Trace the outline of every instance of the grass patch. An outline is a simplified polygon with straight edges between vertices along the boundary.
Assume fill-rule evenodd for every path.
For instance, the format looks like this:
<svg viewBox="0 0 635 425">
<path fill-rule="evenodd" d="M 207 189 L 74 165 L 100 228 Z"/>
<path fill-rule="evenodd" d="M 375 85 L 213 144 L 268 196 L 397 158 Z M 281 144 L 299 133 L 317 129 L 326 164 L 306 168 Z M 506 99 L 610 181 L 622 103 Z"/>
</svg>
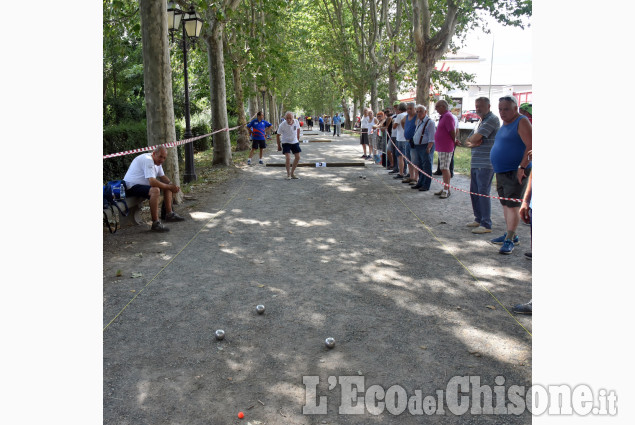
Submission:
<svg viewBox="0 0 635 425">
<path fill-rule="evenodd" d="M 205 151 L 194 153 L 194 162 L 197 179 L 192 182 L 182 184 L 181 189 L 186 195 L 191 192 L 193 187 L 200 185 L 222 183 L 228 180 L 233 174 L 234 169 L 231 167 L 226 167 L 212 166 L 213 158 L 213 147 Z M 232 162 L 234 166 L 245 163 L 249 154 L 249 150 L 243 151 L 236 151 L 236 141 L 232 139 Z M 184 161 L 179 161 L 179 168 L 181 171 L 181 181 L 183 181 L 183 176 L 185 168 Z"/>
</svg>

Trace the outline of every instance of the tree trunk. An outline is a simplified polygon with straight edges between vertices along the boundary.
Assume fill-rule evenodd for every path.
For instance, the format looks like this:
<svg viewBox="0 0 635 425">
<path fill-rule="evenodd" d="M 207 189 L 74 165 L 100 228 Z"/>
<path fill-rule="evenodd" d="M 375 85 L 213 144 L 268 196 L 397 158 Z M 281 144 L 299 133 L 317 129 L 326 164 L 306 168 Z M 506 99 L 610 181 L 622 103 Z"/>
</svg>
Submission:
<svg viewBox="0 0 635 425">
<path fill-rule="evenodd" d="M 211 112 L 212 119 L 213 131 L 228 127 L 226 103 L 226 85 L 224 67 L 224 58 L 222 36 L 224 23 L 216 22 L 212 31 L 203 38 L 207 46 L 210 83 Z M 219 164 L 228 166 L 232 163 L 232 159 L 230 138 L 228 132 L 219 132 L 213 136 L 213 165 Z"/>
<path fill-rule="evenodd" d="M 274 103 L 274 99 L 273 95 L 269 94 L 266 96 L 268 97 L 269 105 L 267 109 L 268 109 L 269 115 L 269 120 L 267 120 L 271 123 L 273 123 L 277 120 L 275 120 L 275 115 L 276 111 Z"/>
<path fill-rule="evenodd" d="M 346 102 L 344 97 L 341 98 L 341 103 L 343 111 L 344 116 L 344 120 L 342 124 L 343 128 L 347 128 L 350 129 L 351 127 L 350 123 L 351 121 L 349 117 L 349 108 L 347 103 Z"/>
<path fill-rule="evenodd" d="M 388 74 L 388 87 L 389 99 L 389 103 L 388 107 L 391 107 L 393 105 L 394 101 L 398 100 L 398 91 L 397 82 L 394 71 L 392 66 L 390 66 Z M 426 107 L 427 109 L 427 104 Z"/>
<path fill-rule="evenodd" d="M 378 110 L 377 87 L 377 78 L 373 78 L 371 84 L 371 93 L 370 91 L 371 97 L 371 109 L 373 110 L 374 114 L 376 114 Z"/>
<path fill-rule="evenodd" d="M 250 150 L 249 137 L 249 133 L 245 125 L 247 124 L 245 116 L 244 103 L 244 95 L 241 78 L 240 69 L 237 65 L 232 68 L 234 88 L 236 97 L 237 110 L 238 116 L 238 120 L 237 124 L 241 127 L 238 130 L 237 145 L 236 150 L 239 151 Z"/>
<path fill-rule="evenodd" d="M 164 1 L 140 0 L 140 15 L 141 19 L 144 74 L 144 89 L 146 105 L 147 131 L 147 145 L 151 146 L 176 141 L 172 88 L 172 83 L 168 37 L 167 20 L 167 10 Z M 175 185 L 180 186 L 180 179 L 177 152 L 177 148 L 167 148 L 168 154 L 163 166 L 166 175 Z M 174 203 L 180 203 L 182 199 L 182 192 L 178 192 L 173 199 Z"/>
<path fill-rule="evenodd" d="M 430 93 L 431 75 L 436 60 L 435 56 L 432 52 L 428 53 L 425 48 L 417 51 L 417 61 L 418 65 L 417 74 L 416 101 L 417 104 L 421 104 L 428 108 L 430 101 Z"/>
</svg>

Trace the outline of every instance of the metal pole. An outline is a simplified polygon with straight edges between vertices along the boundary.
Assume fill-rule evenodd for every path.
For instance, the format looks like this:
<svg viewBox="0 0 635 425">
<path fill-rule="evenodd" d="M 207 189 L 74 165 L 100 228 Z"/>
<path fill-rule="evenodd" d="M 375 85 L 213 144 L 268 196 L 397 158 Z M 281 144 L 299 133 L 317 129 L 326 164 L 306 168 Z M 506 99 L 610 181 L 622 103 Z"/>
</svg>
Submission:
<svg viewBox="0 0 635 425">
<path fill-rule="evenodd" d="M 489 90 L 488 97 L 490 100 L 491 103 L 491 98 L 492 78 L 492 72 L 493 64 L 494 44 L 494 39 L 493 37 L 492 44 L 491 62 L 490 67 L 490 73 Z"/>
<path fill-rule="evenodd" d="M 189 96 L 188 83 L 187 60 L 187 46 L 186 41 L 187 37 L 185 29 L 185 24 L 182 25 L 183 31 L 183 44 L 184 70 L 185 98 L 185 120 L 186 126 L 184 135 L 185 139 L 191 138 L 192 134 L 190 126 L 190 119 Z M 185 146 L 185 165 L 184 182 L 188 183 L 197 179 L 194 167 L 193 147 L 193 143 L 187 143 Z"/>
</svg>

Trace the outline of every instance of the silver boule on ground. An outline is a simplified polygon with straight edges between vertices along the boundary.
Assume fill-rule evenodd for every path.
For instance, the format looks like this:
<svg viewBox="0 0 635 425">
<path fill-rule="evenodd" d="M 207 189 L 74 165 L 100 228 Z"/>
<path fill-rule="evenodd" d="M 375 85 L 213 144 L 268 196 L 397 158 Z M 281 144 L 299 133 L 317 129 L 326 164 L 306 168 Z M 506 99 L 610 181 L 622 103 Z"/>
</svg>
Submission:
<svg viewBox="0 0 635 425">
<path fill-rule="evenodd" d="M 335 345 L 335 339 L 331 337 L 327 337 L 325 341 L 325 344 L 327 348 L 333 348 Z"/>
<path fill-rule="evenodd" d="M 215 338 L 218 340 L 223 340 L 225 336 L 225 331 L 220 329 L 215 331 Z"/>
</svg>

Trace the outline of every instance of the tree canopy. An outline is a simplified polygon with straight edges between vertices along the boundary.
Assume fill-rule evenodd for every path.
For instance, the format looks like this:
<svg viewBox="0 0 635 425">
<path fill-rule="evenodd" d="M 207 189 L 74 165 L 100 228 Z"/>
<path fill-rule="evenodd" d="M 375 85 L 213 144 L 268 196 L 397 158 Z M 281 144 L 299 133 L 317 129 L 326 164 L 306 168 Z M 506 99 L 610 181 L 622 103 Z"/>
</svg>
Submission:
<svg viewBox="0 0 635 425">
<path fill-rule="evenodd" d="M 376 110 L 381 99 L 386 107 L 395 99 L 404 80 L 416 85 L 418 102 L 428 103 L 431 87 L 460 85 L 471 77 L 467 74 L 438 72 L 433 68 L 437 60 L 461 47 L 468 30 L 478 28 L 488 32 L 483 16 L 488 15 L 507 25 L 524 26 L 531 13 L 531 0 L 196 0 L 192 2 L 177 1 L 185 11 L 191 3 L 205 21 L 202 36 L 188 52 L 188 70 L 191 115 L 205 117 L 213 128 L 225 127 L 227 122 L 243 123 L 258 109 L 265 109 L 269 120 L 277 122 L 284 109 L 314 115 L 370 106 Z M 137 0 L 103 0 L 103 69 L 104 125 L 145 119 L 145 107 L 139 5 Z M 177 122 L 184 117 L 183 53 L 179 44 L 172 43 L 170 50 L 175 118 Z M 215 138 L 215 152 L 224 164 L 231 155 L 228 138 L 217 151 Z M 245 134 L 238 148 L 246 149 Z M 260 91 L 265 88 L 265 105 Z"/>
</svg>

